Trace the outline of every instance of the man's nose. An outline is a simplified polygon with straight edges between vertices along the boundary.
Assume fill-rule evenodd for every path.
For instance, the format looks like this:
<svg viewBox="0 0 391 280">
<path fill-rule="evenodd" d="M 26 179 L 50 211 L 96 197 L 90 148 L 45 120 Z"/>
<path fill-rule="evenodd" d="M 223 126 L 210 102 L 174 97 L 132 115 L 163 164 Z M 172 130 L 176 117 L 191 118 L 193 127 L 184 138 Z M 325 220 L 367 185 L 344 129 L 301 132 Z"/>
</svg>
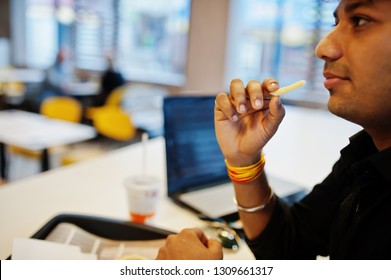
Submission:
<svg viewBox="0 0 391 280">
<path fill-rule="evenodd" d="M 319 58 L 326 61 L 331 61 L 339 59 L 343 54 L 343 48 L 342 50 L 340 39 L 339 41 L 337 31 L 338 30 L 334 29 L 325 36 L 318 44 L 316 48 L 315 52 L 318 58 Z"/>
</svg>

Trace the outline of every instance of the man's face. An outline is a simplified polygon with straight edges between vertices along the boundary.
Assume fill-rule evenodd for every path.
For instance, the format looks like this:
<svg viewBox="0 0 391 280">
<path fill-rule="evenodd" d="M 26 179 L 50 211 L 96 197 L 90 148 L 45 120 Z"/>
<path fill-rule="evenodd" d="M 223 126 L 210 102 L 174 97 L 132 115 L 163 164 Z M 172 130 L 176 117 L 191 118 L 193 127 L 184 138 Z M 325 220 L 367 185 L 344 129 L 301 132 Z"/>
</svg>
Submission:
<svg viewBox="0 0 391 280">
<path fill-rule="evenodd" d="M 328 103 L 329 110 L 335 114 L 360 125 L 367 129 L 387 129 L 391 132 L 391 0 L 341 0 L 335 13 L 336 21 L 336 26 L 319 44 L 316 51 L 317 56 L 325 61 L 324 74 L 326 79 L 324 84 L 331 94 Z"/>
</svg>

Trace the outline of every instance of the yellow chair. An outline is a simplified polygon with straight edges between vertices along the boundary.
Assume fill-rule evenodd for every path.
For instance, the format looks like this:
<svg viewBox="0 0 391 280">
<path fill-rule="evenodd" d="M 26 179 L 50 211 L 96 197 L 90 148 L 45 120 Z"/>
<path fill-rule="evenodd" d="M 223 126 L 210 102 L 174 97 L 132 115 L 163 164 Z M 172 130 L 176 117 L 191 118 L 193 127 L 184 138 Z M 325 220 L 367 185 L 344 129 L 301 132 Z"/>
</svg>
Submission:
<svg viewBox="0 0 391 280">
<path fill-rule="evenodd" d="M 83 110 L 82 106 L 78 100 L 69 97 L 61 96 L 56 96 L 54 97 L 50 97 L 45 99 L 42 103 L 40 109 L 40 113 L 50 118 L 58 119 L 71 122 L 80 122 L 82 118 Z"/>
<path fill-rule="evenodd" d="M 129 115 L 122 111 L 120 108 L 112 106 L 107 106 L 103 108 L 95 113 L 92 120 L 97 132 L 104 136 L 117 141 L 129 141 L 134 137 L 136 133 L 136 129 L 133 124 Z"/>
<path fill-rule="evenodd" d="M 115 88 L 110 94 L 109 94 L 103 106 L 92 107 L 88 107 L 86 110 L 85 115 L 86 118 L 92 120 L 94 119 L 95 114 L 101 110 L 103 110 L 108 107 L 115 107 L 120 108 L 123 95 L 124 95 L 126 89 L 126 85 Z"/>
<path fill-rule="evenodd" d="M 109 95 L 106 100 L 105 105 L 111 106 L 115 106 L 120 107 L 123 95 L 124 95 L 126 88 L 126 86 L 120 86 L 113 90 Z"/>
<path fill-rule="evenodd" d="M 42 103 L 40 107 L 40 113 L 50 118 L 58 119 L 71 122 L 79 122 L 81 121 L 83 109 L 81 104 L 76 100 L 72 98 L 68 97 L 61 96 L 47 97 Z M 21 155 L 22 156 L 33 159 L 40 159 L 42 155 L 41 156 L 41 152 L 33 151 L 22 148 L 15 146 L 10 146 L 9 151 L 13 154 Z"/>
<path fill-rule="evenodd" d="M 92 121 L 95 128 L 100 135 L 117 142 L 127 142 L 131 140 L 135 137 L 137 130 L 134 126 L 129 115 L 122 111 L 119 107 L 111 106 L 103 106 L 99 110 L 95 111 Z M 90 145 L 83 148 L 81 147 L 74 149 L 74 151 L 66 154 L 62 159 L 62 165 L 68 165 L 87 159 L 92 158 L 105 153 L 108 149 L 104 147 L 100 147 L 98 142 L 98 147 L 94 148 Z"/>
</svg>

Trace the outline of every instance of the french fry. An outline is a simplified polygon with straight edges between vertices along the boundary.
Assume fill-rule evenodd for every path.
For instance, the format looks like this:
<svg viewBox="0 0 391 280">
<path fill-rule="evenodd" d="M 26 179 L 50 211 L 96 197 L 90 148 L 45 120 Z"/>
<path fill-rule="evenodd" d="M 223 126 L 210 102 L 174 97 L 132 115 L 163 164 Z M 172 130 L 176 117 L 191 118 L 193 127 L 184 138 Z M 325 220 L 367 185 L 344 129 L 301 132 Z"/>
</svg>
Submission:
<svg viewBox="0 0 391 280">
<path fill-rule="evenodd" d="M 288 86 L 280 88 L 279 89 L 275 91 L 270 93 L 271 95 L 276 96 L 281 96 L 281 95 L 293 90 L 294 90 L 301 87 L 305 85 L 305 80 L 301 80 L 297 82 Z"/>
</svg>

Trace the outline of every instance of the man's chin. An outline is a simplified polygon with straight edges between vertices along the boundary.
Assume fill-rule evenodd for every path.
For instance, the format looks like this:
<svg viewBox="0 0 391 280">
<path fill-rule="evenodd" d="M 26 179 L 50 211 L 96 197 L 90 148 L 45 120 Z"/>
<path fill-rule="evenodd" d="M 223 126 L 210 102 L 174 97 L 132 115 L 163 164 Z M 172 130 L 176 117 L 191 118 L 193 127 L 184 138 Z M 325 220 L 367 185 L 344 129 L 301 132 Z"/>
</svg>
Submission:
<svg viewBox="0 0 391 280">
<path fill-rule="evenodd" d="M 335 115 L 343 118 L 346 113 L 347 106 L 346 105 L 348 104 L 342 104 L 344 103 L 336 99 L 336 98 L 331 95 L 330 95 L 329 99 L 327 103 L 327 107 L 330 112 Z"/>
</svg>

